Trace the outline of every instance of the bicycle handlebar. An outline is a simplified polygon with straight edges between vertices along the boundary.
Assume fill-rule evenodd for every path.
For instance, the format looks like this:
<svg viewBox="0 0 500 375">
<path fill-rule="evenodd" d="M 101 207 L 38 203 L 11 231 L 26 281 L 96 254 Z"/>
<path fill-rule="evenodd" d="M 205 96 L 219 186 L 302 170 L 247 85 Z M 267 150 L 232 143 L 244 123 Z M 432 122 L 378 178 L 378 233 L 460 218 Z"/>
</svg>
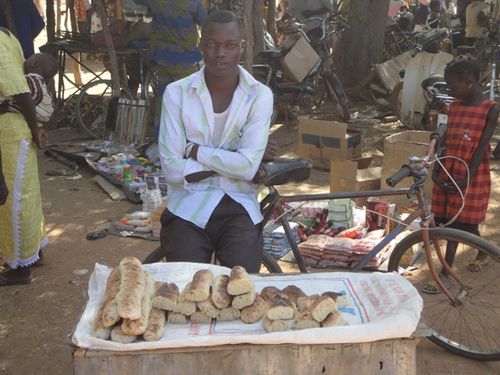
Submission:
<svg viewBox="0 0 500 375">
<path fill-rule="evenodd" d="M 410 166 L 406 165 L 403 165 L 398 172 L 397 172 L 388 178 L 386 180 L 387 185 L 391 186 L 389 187 L 394 187 L 403 179 L 410 176 L 412 171 Z"/>
</svg>

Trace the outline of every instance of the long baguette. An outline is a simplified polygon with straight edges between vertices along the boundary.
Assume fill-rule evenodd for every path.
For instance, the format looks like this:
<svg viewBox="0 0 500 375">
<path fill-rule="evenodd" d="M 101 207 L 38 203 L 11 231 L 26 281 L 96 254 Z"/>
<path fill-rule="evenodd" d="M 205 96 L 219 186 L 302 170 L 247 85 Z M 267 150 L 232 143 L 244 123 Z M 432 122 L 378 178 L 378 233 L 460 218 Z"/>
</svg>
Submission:
<svg viewBox="0 0 500 375">
<path fill-rule="evenodd" d="M 141 316 L 142 298 L 144 293 L 145 285 L 145 275 L 141 263 L 137 258 L 131 257 L 125 257 L 120 263 L 120 271 L 121 275 L 120 290 L 116 297 L 119 315 L 123 318 L 134 320 L 139 319 Z"/>
<path fill-rule="evenodd" d="M 185 295 L 185 299 L 195 302 L 200 302 L 206 300 L 210 297 L 210 289 L 213 282 L 213 273 L 209 270 L 198 270 L 194 275 L 192 281 L 189 286 Z"/>
<path fill-rule="evenodd" d="M 121 278 L 120 271 L 119 267 L 115 267 L 110 273 L 107 280 L 101 317 L 103 322 L 104 327 L 112 327 L 121 319 L 119 315 L 117 306 L 116 297 L 119 291 L 120 287 Z"/>
<path fill-rule="evenodd" d="M 166 313 L 164 310 L 153 307 L 147 324 L 147 328 L 143 335 L 144 341 L 158 341 L 163 335 L 166 319 Z M 160 289 L 163 284 L 162 282 L 154 282 L 155 293 Z"/>
<path fill-rule="evenodd" d="M 213 284 L 211 298 L 215 306 L 220 309 L 224 309 L 229 307 L 231 305 L 232 297 L 227 291 L 227 287 L 229 280 L 229 275 L 220 275 L 215 278 Z"/>
<path fill-rule="evenodd" d="M 152 300 L 153 307 L 169 311 L 175 311 L 177 307 L 178 300 L 179 294 L 179 289 L 175 283 L 163 283 L 160 287 L 155 293 Z"/>
<path fill-rule="evenodd" d="M 125 344 L 134 342 L 137 338 L 137 336 L 133 335 L 126 335 L 121 329 L 121 325 L 117 325 L 112 329 L 111 334 L 111 340 L 117 342 Z"/>
<path fill-rule="evenodd" d="M 231 269 L 230 278 L 228 283 L 227 290 L 229 294 L 234 296 L 244 294 L 249 292 L 254 288 L 253 283 L 248 274 L 244 268 L 240 266 L 236 266 Z"/>
<path fill-rule="evenodd" d="M 253 304 L 255 300 L 256 296 L 256 293 L 252 283 L 252 288 L 249 292 L 235 296 L 233 298 L 231 303 L 232 307 L 236 308 L 241 310 L 242 309 Z"/>
<path fill-rule="evenodd" d="M 139 319 L 134 320 L 128 319 L 124 319 L 121 327 L 123 332 L 128 335 L 134 335 L 138 336 L 144 334 L 147 328 L 150 315 L 151 314 L 152 306 L 151 300 L 154 293 L 154 282 L 150 274 L 146 272 L 145 275 L 146 279 L 146 283 L 141 304 L 141 315 Z"/>
<path fill-rule="evenodd" d="M 179 296 L 176 310 L 173 312 L 183 314 L 189 316 L 195 312 L 196 310 L 196 302 L 191 301 L 187 299 L 186 298 L 186 294 L 189 289 L 190 289 L 190 284 L 192 283 L 188 283 L 185 287 L 181 294 Z"/>
<path fill-rule="evenodd" d="M 111 327 L 108 327 L 104 326 L 103 322 L 102 315 L 104 304 L 101 304 L 101 305 L 96 315 L 92 328 L 92 335 L 95 337 L 105 340 L 109 340 L 111 333 Z"/>
<path fill-rule="evenodd" d="M 245 323 L 250 324 L 255 323 L 262 319 L 266 315 L 267 311 L 267 304 L 265 300 L 257 293 L 255 300 L 253 304 L 242 309 L 241 312 L 241 320 Z"/>
</svg>

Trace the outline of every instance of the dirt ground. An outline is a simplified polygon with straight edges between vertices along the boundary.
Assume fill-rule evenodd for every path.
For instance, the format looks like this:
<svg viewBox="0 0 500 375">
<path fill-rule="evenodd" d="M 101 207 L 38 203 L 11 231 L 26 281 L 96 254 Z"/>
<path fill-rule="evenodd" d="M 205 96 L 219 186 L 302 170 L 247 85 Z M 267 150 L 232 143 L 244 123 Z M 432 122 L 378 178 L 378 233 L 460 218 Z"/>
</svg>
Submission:
<svg viewBox="0 0 500 375">
<path fill-rule="evenodd" d="M 0 288 L 0 374 L 20 375 L 41 374 L 72 374 L 72 354 L 71 335 L 84 305 L 88 279 L 96 262 L 114 266 L 125 256 L 145 257 L 158 244 L 151 241 L 110 236 L 94 241 L 85 240 L 85 235 L 122 213 L 132 208 L 132 203 L 112 201 L 91 179 L 93 174 L 87 169 L 80 169 L 83 178 L 75 182 L 64 178 L 47 176 L 48 171 L 67 169 L 62 165 L 39 152 L 39 168 L 46 224 L 50 243 L 45 251 L 46 265 L 33 269 L 34 281 L 28 286 Z M 426 340 L 421 340 L 417 348 L 418 374 L 461 374 L 500 374 L 500 363 L 480 363 L 449 354 Z M 299 186 L 290 186 L 285 190 L 318 191 L 328 191 L 328 173 L 314 170 L 311 180 Z M 499 199 L 500 163 L 496 161 L 493 165 L 494 185 L 490 214 L 486 223 L 494 223 L 500 216 L 498 206 Z M 384 124 L 376 133 L 372 127 L 366 134 L 375 134 L 366 138 L 367 149 L 374 151 L 380 146 L 384 135 L 397 131 L 394 124 Z M 291 154 L 294 148 L 294 130 L 282 126 L 274 135 L 282 146 L 282 154 Z M 54 130 L 50 135 L 52 143 L 82 137 L 81 133 L 73 128 L 66 127 Z M 488 239 L 500 245 L 500 238 L 495 224 L 486 224 L 482 229 Z"/>
</svg>

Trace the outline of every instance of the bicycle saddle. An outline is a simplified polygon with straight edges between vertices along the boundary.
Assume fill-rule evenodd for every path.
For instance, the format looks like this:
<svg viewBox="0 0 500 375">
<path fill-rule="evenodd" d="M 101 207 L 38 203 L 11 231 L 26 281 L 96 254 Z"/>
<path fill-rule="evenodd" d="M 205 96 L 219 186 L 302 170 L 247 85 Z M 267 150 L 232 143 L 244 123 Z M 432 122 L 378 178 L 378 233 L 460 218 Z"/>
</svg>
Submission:
<svg viewBox="0 0 500 375">
<path fill-rule="evenodd" d="M 268 174 L 265 183 L 266 186 L 277 186 L 292 182 L 301 182 L 309 178 L 312 167 L 312 161 L 305 159 L 294 159 L 276 158 L 270 162 L 264 162 L 263 165 Z"/>
</svg>

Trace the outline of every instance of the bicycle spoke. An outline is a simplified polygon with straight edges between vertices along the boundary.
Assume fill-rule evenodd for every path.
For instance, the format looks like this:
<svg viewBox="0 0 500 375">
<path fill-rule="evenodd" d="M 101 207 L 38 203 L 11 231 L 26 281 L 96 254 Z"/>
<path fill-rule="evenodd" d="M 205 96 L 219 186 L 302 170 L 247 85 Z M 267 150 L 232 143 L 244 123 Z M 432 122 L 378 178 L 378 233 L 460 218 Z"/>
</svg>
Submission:
<svg viewBox="0 0 500 375">
<path fill-rule="evenodd" d="M 443 228 L 429 232 L 431 239 L 439 242 L 445 254 L 448 241 L 458 242 L 456 253 L 452 268 L 459 279 L 460 284 L 450 275 L 445 285 L 453 297 L 460 298 L 452 303 L 443 292 L 435 294 L 421 294 L 424 301 L 424 309 L 422 313 L 422 319 L 433 332 L 432 341 L 455 353 L 481 360 L 500 359 L 500 327 L 495 322 L 500 313 L 500 287 L 497 282 L 500 271 L 500 250 L 482 239 L 465 232 Z M 421 292 L 425 284 L 432 279 L 428 264 L 424 263 L 418 268 L 412 269 L 411 263 L 415 254 L 415 250 L 422 241 L 421 232 L 415 232 L 402 240 L 396 247 L 389 263 L 389 271 L 397 269 Z M 466 267 L 479 256 L 482 258 L 487 255 L 488 265 L 476 272 L 470 272 Z M 438 273 L 442 267 L 433 249 L 432 264 Z"/>
</svg>

